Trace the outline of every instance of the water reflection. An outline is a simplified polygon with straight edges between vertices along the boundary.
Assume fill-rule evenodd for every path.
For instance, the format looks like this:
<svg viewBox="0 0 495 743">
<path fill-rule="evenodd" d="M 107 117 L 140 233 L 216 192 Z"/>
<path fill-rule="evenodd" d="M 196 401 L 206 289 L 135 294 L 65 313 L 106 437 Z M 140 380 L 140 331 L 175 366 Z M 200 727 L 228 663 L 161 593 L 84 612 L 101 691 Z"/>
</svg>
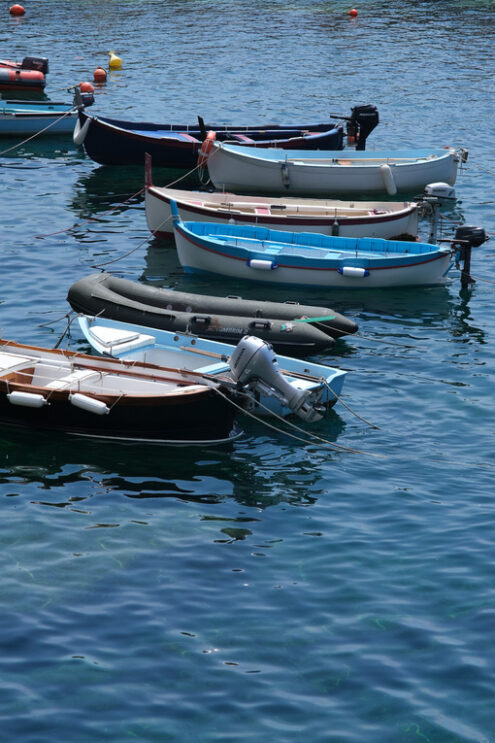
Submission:
<svg viewBox="0 0 495 743">
<path fill-rule="evenodd" d="M 260 425 L 242 423 L 246 432 L 243 438 L 227 446 L 173 447 L 97 442 L 81 439 L 43 434 L 32 446 L 33 435 L 0 430 L 0 492 L 11 497 L 21 497 L 27 486 L 31 499 L 33 489 L 37 491 L 36 502 L 58 508 L 87 509 L 95 498 L 119 495 L 136 500 L 174 497 L 181 500 L 214 504 L 232 498 L 244 506 L 263 508 L 283 502 L 305 505 L 313 505 L 322 489 L 319 482 L 332 453 L 316 444 L 307 445 L 281 434 L 269 432 Z M 333 410 L 324 422 L 309 429 L 335 443 L 346 425 Z"/>
</svg>

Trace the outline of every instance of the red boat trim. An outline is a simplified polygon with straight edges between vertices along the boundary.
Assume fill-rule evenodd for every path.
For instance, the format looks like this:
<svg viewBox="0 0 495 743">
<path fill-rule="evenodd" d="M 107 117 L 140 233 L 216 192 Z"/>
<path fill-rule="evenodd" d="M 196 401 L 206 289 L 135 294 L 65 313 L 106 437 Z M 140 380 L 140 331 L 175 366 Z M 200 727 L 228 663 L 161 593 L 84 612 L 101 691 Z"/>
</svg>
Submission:
<svg viewBox="0 0 495 743">
<path fill-rule="evenodd" d="M 374 215 L 370 218 L 362 217 L 353 217 L 341 216 L 322 218 L 308 218 L 292 216 L 287 216 L 282 220 L 276 216 L 265 216 L 264 214 L 252 215 L 232 213 L 236 221 L 257 224 L 263 224 L 290 225 L 294 223 L 305 225 L 316 225 L 329 226 L 335 220 L 344 225 L 356 225 L 379 224 L 396 221 L 405 217 L 413 214 L 414 208 L 409 213 L 405 214 L 388 213 L 384 215 Z M 181 207 L 198 215 L 204 215 L 205 208 L 195 206 L 193 203 L 176 201 L 180 210 Z M 170 205 L 170 197 L 167 197 L 157 191 L 154 186 L 150 186 L 148 189 L 153 196 L 164 203 Z M 226 218 L 228 218 L 228 212 L 224 212 Z M 260 202 L 260 207 L 264 206 Z"/>
</svg>

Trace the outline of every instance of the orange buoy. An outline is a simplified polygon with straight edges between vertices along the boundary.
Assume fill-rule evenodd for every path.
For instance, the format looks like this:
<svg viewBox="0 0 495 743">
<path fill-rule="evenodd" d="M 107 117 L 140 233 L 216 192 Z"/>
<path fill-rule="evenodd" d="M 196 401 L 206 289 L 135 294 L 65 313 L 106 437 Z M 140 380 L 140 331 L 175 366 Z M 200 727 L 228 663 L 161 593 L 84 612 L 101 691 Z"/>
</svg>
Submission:
<svg viewBox="0 0 495 743">
<path fill-rule="evenodd" d="M 359 12 L 355 9 L 353 8 L 349 11 L 349 15 L 352 17 L 357 17 L 358 13 Z"/>
<path fill-rule="evenodd" d="M 13 15 L 18 16 L 23 15 L 25 14 L 25 10 L 23 6 L 19 4 L 15 4 L 10 7 L 10 14 Z"/>
<path fill-rule="evenodd" d="M 94 81 L 100 83 L 105 82 L 107 77 L 107 73 L 106 73 L 105 69 L 100 66 L 99 66 L 95 69 L 94 74 Z"/>
<path fill-rule="evenodd" d="M 81 92 L 86 92 L 93 93 L 94 89 L 93 85 L 89 82 L 81 82 L 79 85 Z"/>
<path fill-rule="evenodd" d="M 205 140 L 204 140 L 198 155 L 198 165 L 201 169 L 206 165 L 211 150 L 214 142 L 216 138 L 216 131 L 209 131 L 206 136 Z"/>
</svg>

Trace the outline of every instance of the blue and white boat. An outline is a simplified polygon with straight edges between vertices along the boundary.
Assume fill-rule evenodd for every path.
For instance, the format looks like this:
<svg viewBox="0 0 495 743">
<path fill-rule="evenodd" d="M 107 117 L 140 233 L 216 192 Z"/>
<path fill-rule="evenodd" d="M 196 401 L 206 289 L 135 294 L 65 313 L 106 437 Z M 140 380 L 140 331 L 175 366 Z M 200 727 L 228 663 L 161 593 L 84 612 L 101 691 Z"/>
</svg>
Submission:
<svg viewBox="0 0 495 743">
<path fill-rule="evenodd" d="M 171 201 L 175 241 L 180 262 L 186 272 L 207 273 L 274 284 L 332 288 L 382 288 L 413 285 L 445 284 L 448 272 L 453 264 L 453 247 L 426 243 L 372 238 L 356 238 L 336 237 L 313 233 L 286 232 L 259 226 L 204 222 L 184 222 L 180 220 L 176 203 Z"/>
<path fill-rule="evenodd" d="M 451 147 L 390 151 L 370 151 L 294 150 L 282 152 L 269 148 L 245 148 L 232 144 L 214 141 L 208 154 L 207 165 L 210 178 L 214 186 L 221 191 L 289 194 L 315 196 L 335 195 L 339 198 L 351 194 L 376 194 L 393 195 L 399 192 L 420 193 L 428 183 L 441 182 L 454 186 L 459 162 L 467 160 L 467 151 Z"/>
<path fill-rule="evenodd" d="M 78 106 L 76 102 L 69 104 L 60 102 L 28 100 L 5 100 L 0 102 L 0 136 L 28 137 L 35 134 L 58 135 L 71 135 L 77 122 Z M 80 93 L 80 108 L 91 105 L 94 101 L 92 94 Z"/>
<path fill-rule="evenodd" d="M 209 378 L 227 380 L 240 376 L 238 363 L 233 365 L 231 361 L 250 355 L 255 358 L 260 353 L 272 348 L 260 339 L 250 337 L 246 346 L 246 337 L 241 340 L 237 346 L 205 339 L 189 334 L 178 333 L 86 315 L 78 315 L 78 322 L 84 336 L 95 352 L 125 360 L 187 370 L 205 375 Z M 273 354 L 268 360 L 268 377 L 264 378 L 259 366 L 256 370 L 256 377 L 243 386 L 245 393 L 242 403 L 246 409 L 262 416 L 274 414 L 284 416 L 294 413 L 305 420 L 312 421 L 320 419 L 325 411 L 336 403 L 342 391 L 346 372 L 324 365 L 277 354 L 275 363 Z M 274 368 L 280 371 L 273 376 Z M 245 372 L 241 379 L 248 378 Z"/>
</svg>

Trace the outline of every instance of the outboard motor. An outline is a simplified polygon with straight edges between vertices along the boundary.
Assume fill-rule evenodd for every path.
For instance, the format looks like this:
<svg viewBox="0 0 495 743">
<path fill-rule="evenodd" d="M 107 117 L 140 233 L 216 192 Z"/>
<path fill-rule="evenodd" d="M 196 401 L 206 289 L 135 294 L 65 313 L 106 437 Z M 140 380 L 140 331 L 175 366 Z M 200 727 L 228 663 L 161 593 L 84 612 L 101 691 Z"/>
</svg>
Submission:
<svg viewBox="0 0 495 743">
<path fill-rule="evenodd" d="M 453 242 L 453 246 L 457 248 L 456 263 L 458 266 L 463 260 L 463 266 L 461 272 L 461 284 L 462 288 L 466 288 L 470 284 L 475 283 L 475 280 L 470 276 L 471 256 L 472 248 L 480 246 L 489 239 L 484 228 L 466 225 L 461 225 L 456 231 Z"/>
<path fill-rule="evenodd" d="M 72 88 L 68 88 L 68 91 L 72 91 L 74 95 L 74 104 L 78 109 L 82 109 L 89 106 L 93 105 L 94 101 L 94 97 L 93 93 L 89 92 L 81 91 L 80 87 L 81 86 L 77 85 Z"/>
<path fill-rule="evenodd" d="M 347 121 L 346 131 L 349 142 L 357 141 L 356 150 L 365 150 L 367 137 L 379 123 L 379 116 L 377 108 L 373 105 L 369 104 L 356 106 L 351 109 L 351 116 Z"/>
<path fill-rule="evenodd" d="M 251 394 L 261 393 L 275 397 L 296 415 L 306 421 L 314 421 L 319 420 L 323 417 L 324 407 L 313 400 L 315 391 L 301 389 L 295 386 L 285 379 L 279 367 L 272 346 L 261 339 L 253 336 L 244 336 L 239 342 L 230 358 L 229 364 L 234 379 L 239 387 Z"/>
<path fill-rule="evenodd" d="M 450 203 L 456 200 L 455 188 L 449 184 L 442 182 L 434 182 L 426 185 L 424 189 L 424 197 L 433 197 L 437 199 L 440 205 Z"/>
<path fill-rule="evenodd" d="M 463 242 L 467 242 L 472 247 L 478 247 L 488 240 L 488 237 L 484 228 L 475 226 L 463 225 L 458 227 L 455 233 L 454 242 L 462 241 Z"/>
<path fill-rule="evenodd" d="M 48 59 L 43 57 L 32 57 L 24 57 L 21 64 L 22 69 L 32 70 L 47 74 L 49 71 Z"/>
</svg>

